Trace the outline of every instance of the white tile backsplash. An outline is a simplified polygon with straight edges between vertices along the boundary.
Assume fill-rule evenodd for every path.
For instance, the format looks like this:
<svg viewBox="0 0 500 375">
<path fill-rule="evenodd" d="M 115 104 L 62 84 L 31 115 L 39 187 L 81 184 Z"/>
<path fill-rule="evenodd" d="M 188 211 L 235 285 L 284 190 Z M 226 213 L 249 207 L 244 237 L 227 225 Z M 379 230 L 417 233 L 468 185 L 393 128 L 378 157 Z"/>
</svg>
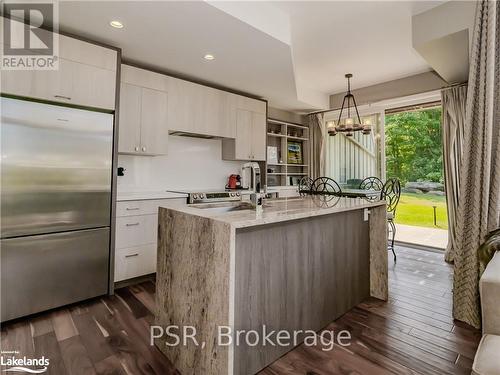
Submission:
<svg viewBox="0 0 500 375">
<path fill-rule="evenodd" d="M 118 166 L 126 168 L 125 176 L 118 176 L 118 183 L 117 187 L 119 192 L 136 191 L 160 191 L 168 189 L 210 189 L 214 188 L 223 189 L 230 174 L 240 174 L 242 162 L 223 161 L 221 155 L 221 140 L 213 139 L 204 139 L 175 136 L 169 136 L 168 155 L 154 157 L 148 156 L 118 155 Z"/>
</svg>

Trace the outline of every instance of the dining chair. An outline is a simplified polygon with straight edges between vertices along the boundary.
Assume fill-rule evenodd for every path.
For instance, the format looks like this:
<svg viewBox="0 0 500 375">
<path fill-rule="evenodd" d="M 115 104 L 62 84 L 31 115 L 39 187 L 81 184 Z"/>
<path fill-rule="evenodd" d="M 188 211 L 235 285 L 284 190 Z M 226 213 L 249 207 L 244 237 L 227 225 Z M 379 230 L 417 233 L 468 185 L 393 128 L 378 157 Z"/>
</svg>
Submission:
<svg viewBox="0 0 500 375">
<path fill-rule="evenodd" d="M 394 258 L 395 263 L 396 261 L 396 254 L 394 249 L 394 245 L 396 232 L 396 227 L 394 222 L 396 211 L 397 206 L 399 202 L 401 194 L 401 188 L 400 181 L 395 178 L 391 178 L 386 181 L 381 190 L 380 200 L 386 200 L 387 218 L 387 222 L 391 232 L 391 244 L 388 248 L 392 251 Z"/>
<path fill-rule="evenodd" d="M 341 188 L 339 184 L 334 180 L 328 177 L 318 177 L 313 181 L 312 185 L 312 189 L 313 194 L 328 195 L 332 195 L 341 196 Z"/>
</svg>

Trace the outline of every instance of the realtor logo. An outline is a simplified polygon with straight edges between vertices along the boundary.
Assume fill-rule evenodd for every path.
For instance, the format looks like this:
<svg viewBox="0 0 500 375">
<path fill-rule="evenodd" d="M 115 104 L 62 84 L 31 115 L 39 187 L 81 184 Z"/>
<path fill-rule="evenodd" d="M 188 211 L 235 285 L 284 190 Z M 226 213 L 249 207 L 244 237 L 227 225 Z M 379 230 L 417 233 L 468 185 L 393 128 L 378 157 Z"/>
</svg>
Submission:
<svg viewBox="0 0 500 375">
<path fill-rule="evenodd" d="M 45 2 L 3 2 L 2 7 L 3 36 L 2 69 L 21 70 L 51 70 L 56 69 L 58 40 L 56 17 L 57 13 L 57 3 Z"/>
</svg>

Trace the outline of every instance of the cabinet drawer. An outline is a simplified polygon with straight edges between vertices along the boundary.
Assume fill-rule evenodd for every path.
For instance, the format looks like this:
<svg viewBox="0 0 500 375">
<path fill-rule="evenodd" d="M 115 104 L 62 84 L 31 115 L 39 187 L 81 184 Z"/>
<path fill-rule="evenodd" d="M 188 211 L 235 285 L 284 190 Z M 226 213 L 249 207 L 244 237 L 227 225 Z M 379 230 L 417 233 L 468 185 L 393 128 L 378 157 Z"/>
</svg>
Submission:
<svg viewBox="0 0 500 375">
<path fill-rule="evenodd" d="M 116 218 L 116 229 L 115 248 L 118 249 L 147 244 L 156 244 L 157 238 L 157 223 L 158 219 L 156 214 L 149 215 L 131 216 Z"/>
<path fill-rule="evenodd" d="M 115 253 L 115 269 L 114 280 L 115 282 L 124 280 L 145 275 L 156 272 L 156 257 L 157 249 L 156 244 L 148 244 L 139 246 L 120 249 L 117 249 Z"/>
<path fill-rule="evenodd" d="M 119 217 L 137 215 L 158 214 L 158 207 L 162 205 L 176 206 L 180 206 L 186 204 L 187 200 L 186 198 L 173 198 L 171 199 L 141 200 L 131 201 L 121 201 L 117 202 L 116 212 L 116 216 Z"/>
</svg>

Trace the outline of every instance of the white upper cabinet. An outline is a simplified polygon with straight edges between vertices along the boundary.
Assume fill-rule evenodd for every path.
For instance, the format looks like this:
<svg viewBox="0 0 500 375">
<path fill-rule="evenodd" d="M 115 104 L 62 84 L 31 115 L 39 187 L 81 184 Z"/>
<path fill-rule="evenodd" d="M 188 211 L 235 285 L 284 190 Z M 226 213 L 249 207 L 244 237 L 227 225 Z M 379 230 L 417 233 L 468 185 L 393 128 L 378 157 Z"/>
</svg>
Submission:
<svg viewBox="0 0 500 375">
<path fill-rule="evenodd" d="M 228 160 L 247 160 L 264 161 L 266 157 L 266 103 L 262 101 L 240 96 L 236 96 L 236 135 L 235 139 L 223 139 L 222 148 L 223 159 Z"/>
<path fill-rule="evenodd" d="M 117 51 L 61 35 L 59 35 L 59 51 L 58 56 L 59 66 L 58 70 L 6 70 L 1 73 L 1 89 L 2 93 L 32 98 L 103 109 L 114 110 L 115 106 L 117 55 Z"/>
<path fill-rule="evenodd" d="M 167 153 L 168 128 L 167 111 L 168 102 L 167 93 L 153 89 L 143 88 L 142 91 L 141 114 L 141 152 L 158 155 Z"/>
<path fill-rule="evenodd" d="M 190 82 L 174 78 L 170 78 L 169 99 L 169 106 L 168 110 L 170 118 L 169 129 L 173 131 L 180 131 L 209 136 L 234 138 L 236 133 L 235 124 L 235 110 L 234 101 L 230 93 Z"/>
<path fill-rule="evenodd" d="M 141 87 L 122 82 L 120 86 L 119 126 L 118 149 L 118 153 L 134 153 L 140 151 L 141 123 L 141 105 L 142 89 Z"/>
<path fill-rule="evenodd" d="M 118 153 L 146 155 L 162 155 L 167 153 L 168 135 L 168 94 L 166 90 L 166 77 L 145 70 L 123 65 L 120 93 L 119 139 Z"/>
</svg>

